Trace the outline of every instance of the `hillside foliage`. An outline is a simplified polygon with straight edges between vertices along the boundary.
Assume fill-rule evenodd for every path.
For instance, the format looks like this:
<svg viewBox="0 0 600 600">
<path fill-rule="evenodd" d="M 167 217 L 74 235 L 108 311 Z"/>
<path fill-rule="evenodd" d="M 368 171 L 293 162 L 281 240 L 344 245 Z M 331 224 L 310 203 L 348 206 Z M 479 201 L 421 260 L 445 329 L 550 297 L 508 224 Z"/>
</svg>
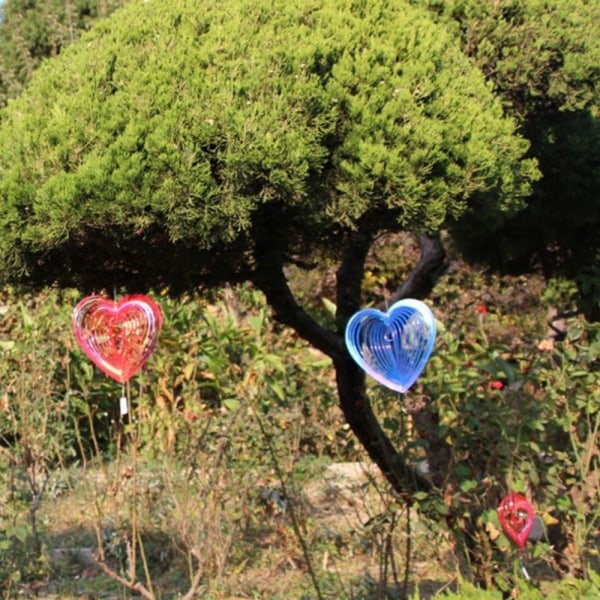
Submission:
<svg viewBox="0 0 600 600">
<path fill-rule="evenodd" d="M 2 18 L 0 25 L 0 106 L 5 106 L 9 98 L 17 96 L 27 84 L 32 74 L 44 60 L 58 55 L 64 48 L 77 39 L 82 31 L 88 30 L 95 21 L 106 17 L 125 2 L 118 0 L 5 0 L 0 7 Z"/>
<path fill-rule="evenodd" d="M 478 66 L 501 99 L 506 111 L 517 119 L 521 131 L 531 143 L 529 155 L 537 159 L 542 176 L 536 183 L 523 211 L 502 223 L 488 222 L 485 211 L 474 214 L 472 219 L 459 222 L 456 238 L 473 261 L 514 272 L 542 272 L 547 278 L 568 277 L 577 283 L 582 299 L 581 306 L 595 320 L 600 316 L 600 283 L 597 277 L 600 258 L 600 250 L 595 232 L 599 226 L 600 172 L 600 125 L 600 42 L 597 34 L 600 11 L 598 2 L 583 0 L 549 2 L 536 0 L 500 2 L 416 0 L 414 4 L 425 6 L 436 19 L 448 25 L 456 34 L 466 55 Z"/>
</svg>

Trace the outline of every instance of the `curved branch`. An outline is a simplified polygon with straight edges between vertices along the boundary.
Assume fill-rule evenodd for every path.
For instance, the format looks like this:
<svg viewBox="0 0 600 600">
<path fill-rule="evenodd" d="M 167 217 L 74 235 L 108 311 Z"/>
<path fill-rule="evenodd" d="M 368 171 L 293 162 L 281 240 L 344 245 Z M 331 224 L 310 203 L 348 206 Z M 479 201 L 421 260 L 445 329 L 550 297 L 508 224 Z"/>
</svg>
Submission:
<svg viewBox="0 0 600 600">
<path fill-rule="evenodd" d="M 440 238 L 439 234 L 433 235 L 420 234 L 418 237 L 421 253 L 420 260 L 404 282 L 400 285 L 387 302 L 392 304 L 404 298 L 413 298 L 422 299 L 429 295 L 444 269 L 445 265 L 446 253 Z"/>
<path fill-rule="evenodd" d="M 343 356 L 345 352 L 343 341 L 338 335 L 322 326 L 315 320 L 298 304 L 289 287 L 284 271 L 283 259 L 275 252 L 268 252 L 256 258 L 256 266 L 251 280 L 265 295 L 268 303 L 275 312 L 275 318 L 282 323 L 291 327 L 304 339 L 316 348 L 332 358 Z"/>
<path fill-rule="evenodd" d="M 115 570 L 110 567 L 101 559 L 93 557 L 94 564 L 106 575 L 121 585 L 125 588 L 137 593 L 147 600 L 155 600 L 155 596 L 151 591 L 147 589 L 145 585 L 139 581 L 133 581 L 128 580 L 122 576 Z"/>
<path fill-rule="evenodd" d="M 422 476 L 406 462 L 406 458 L 397 451 L 381 427 L 366 393 L 364 373 L 358 368 L 349 355 L 342 359 L 334 360 L 336 372 L 336 379 L 341 408 L 348 424 L 371 458 L 377 465 L 398 494 L 409 496 L 418 491 L 431 491 L 433 487 L 431 482 Z"/>
<path fill-rule="evenodd" d="M 272 245 L 268 249 L 263 246 L 261 254 L 255 253 L 255 269 L 252 279 L 255 285 L 264 293 L 278 320 L 294 329 L 301 337 L 332 358 L 336 372 L 337 389 L 341 408 L 348 424 L 373 461 L 377 464 L 397 493 L 410 496 L 415 492 L 431 490 L 431 483 L 416 472 L 395 448 L 381 427 L 366 393 L 364 373 L 351 358 L 341 336 L 321 326 L 299 306 L 288 285 L 284 272 L 282 254 L 277 252 L 277 248 Z M 342 328 L 349 317 L 360 305 L 360 289 L 365 259 L 372 241 L 367 237 L 358 236 L 348 240 L 337 275 L 338 327 Z"/>
<path fill-rule="evenodd" d="M 433 488 L 431 482 L 419 474 L 407 463 L 406 458 L 397 451 L 383 430 L 373 410 L 366 391 L 364 372 L 355 364 L 346 349 L 344 356 L 334 361 L 340 406 L 348 424 L 371 458 L 379 467 L 397 493 L 410 495 L 417 491 L 429 491 Z M 342 331 L 350 317 L 360 308 L 361 292 L 365 263 L 373 238 L 360 233 L 349 234 L 342 252 L 342 259 L 337 272 L 337 321 L 338 331 Z M 413 275 L 413 283 L 427 280 L 426 274 L 431 272 L 434 265 L 438 265 L 440 260 L 439 247 L 423 235 L 421 260 L 416 270 L 418 275 Z M 405 285 L 402 291 L 407 291 L 410 287 Z M 443 262 L 443 248 L 441 256 Z"/>
</svg>

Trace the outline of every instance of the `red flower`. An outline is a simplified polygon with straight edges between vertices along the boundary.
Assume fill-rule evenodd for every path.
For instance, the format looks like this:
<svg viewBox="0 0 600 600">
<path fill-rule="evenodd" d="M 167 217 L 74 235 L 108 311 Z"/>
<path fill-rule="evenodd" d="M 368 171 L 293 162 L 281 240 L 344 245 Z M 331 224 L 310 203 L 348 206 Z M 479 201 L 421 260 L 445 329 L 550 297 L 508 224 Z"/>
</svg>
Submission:
<svg viewBox="0 0 600 600">
<path fill-rule="evenodd" d="M 184 410 L 184 418 L 191 422 L 195 421 L 198 417 L 196 414 L 186 410 L 185 412 Z"/>
<path fill-rule="evenodd" d="M 490 387 L 493 389 L 501 389 L 504 387 L 504 383 L 502 381 L 498 380 L 495 380 L 490 383 Z"/>
<path fill-rule="evenodd" d="M 488 309 L 486 305 L 482 303 L 477 305 L 476 306 L 476 311 L 480 314 L 486 314 L 488 311 Z"/>
</svg>

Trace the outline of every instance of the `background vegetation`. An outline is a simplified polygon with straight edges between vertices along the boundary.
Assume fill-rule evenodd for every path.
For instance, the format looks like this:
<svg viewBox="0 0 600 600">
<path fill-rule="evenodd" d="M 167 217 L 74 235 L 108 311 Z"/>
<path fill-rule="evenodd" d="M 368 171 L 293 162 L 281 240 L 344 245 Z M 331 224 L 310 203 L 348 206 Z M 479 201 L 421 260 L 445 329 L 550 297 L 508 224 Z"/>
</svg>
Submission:
<svg viewBox="0 0 600 600">
<path fill-rule="evenodd" d="M 88 30 L 94 21 L 107 16 L 125 2 L 121 0 L 49 0 L 42 2 L 27 0 L 10 0 L 2 3 L 0 9 L 2 16 L 0 27 L 0 106 L 5 106 L 9 98 L 17 96 L 29 80 L 32 74 L 44 59 L 56 56 L 66 47 L 78 38 L 82 31 Z"/>
<path fill-rule="evenodd" d="M 545 292 L 540 278 L 491 278 L 456 261 L 430 298 L 440 324 L 440 337 L 425 373 L 405 398 L 370 383 L 375 410 L 395 443 L 415 464 L 423 460 L 426 428 L 443 429 L 452 466 L 441 502 L 417 495 L 411 512 L 383 479 L 366 475 L 349 489 L 334 480 L 316 493 L 331 464 L 368 460 L 338 411 L 330 360 L 272 321 L 262 296 L 246 288 L 222 291 L 212 298 L 156 296 L 166 316 L 158 349 L 131 387 L 136 417 L 129 423 L 118 416 L 119 386 L 97 371 L 78 348 L 70 330 L 70 311 L 80 295 L 73 291 L 27 295 L 4 292 L 2 326 L 2 526 L 0 575 L 8 598 L 24 593 L 80 597 L 118 597 L 120 589 L 134 589 L 150 597 L 218 597 L 317 597 L 382 598 L 420 591 L 422 598 L 457 590 L 467 598 L 474 577 L 487 577 L 487 587 L 536 599 L 538 591 L 551 597 L 570 597 L 571 592 L 596 594 L 599 388 L 597 368 L 600 349 L 599 329 L 578 316 L 567 320 L 564 340 L 547 337 L 546 308 L 551 302 L 572 300 L 569 289 L 557 287 Z M 526 580 L 514 562 L 518 555 L 502 532 L 493 506 L 509 488 L 531 497 L 537 516 L 551 516 L 547 535 L 518 556 L 532 579 Z M 390 239 L 372 265 L 374 290 L 387 274 L 382 268 L 395 250 Z M 463 546 L 473 536 L 479 564 L 465 564 Z M 478 530 L 470 532 L 472 511 L 478 513 Z M 432 552 L 431 541 L 436 538 L 439 552 Z M 342 512 L 350 498 L 354 510 Z"/>
</svg>

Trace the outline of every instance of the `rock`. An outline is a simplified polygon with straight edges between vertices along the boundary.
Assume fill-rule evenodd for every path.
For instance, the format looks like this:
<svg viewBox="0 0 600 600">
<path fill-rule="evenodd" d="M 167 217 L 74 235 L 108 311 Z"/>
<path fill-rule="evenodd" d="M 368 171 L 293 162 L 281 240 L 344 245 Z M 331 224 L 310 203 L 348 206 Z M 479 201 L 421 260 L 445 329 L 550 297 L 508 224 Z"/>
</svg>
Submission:
<svg viewBox="0 0 600 600">
<path fill-rule="evenodd" d="M 323 477 L 324 481 L 331 486 L 341 489 L 347 489 L 356 486 L 361 486 L 382 475 L 379 469 L 376 465 L 362 462 L 348 462 L 346 463 L 336 463 L 329 466 L 325 471 Z"/>
</svg>

